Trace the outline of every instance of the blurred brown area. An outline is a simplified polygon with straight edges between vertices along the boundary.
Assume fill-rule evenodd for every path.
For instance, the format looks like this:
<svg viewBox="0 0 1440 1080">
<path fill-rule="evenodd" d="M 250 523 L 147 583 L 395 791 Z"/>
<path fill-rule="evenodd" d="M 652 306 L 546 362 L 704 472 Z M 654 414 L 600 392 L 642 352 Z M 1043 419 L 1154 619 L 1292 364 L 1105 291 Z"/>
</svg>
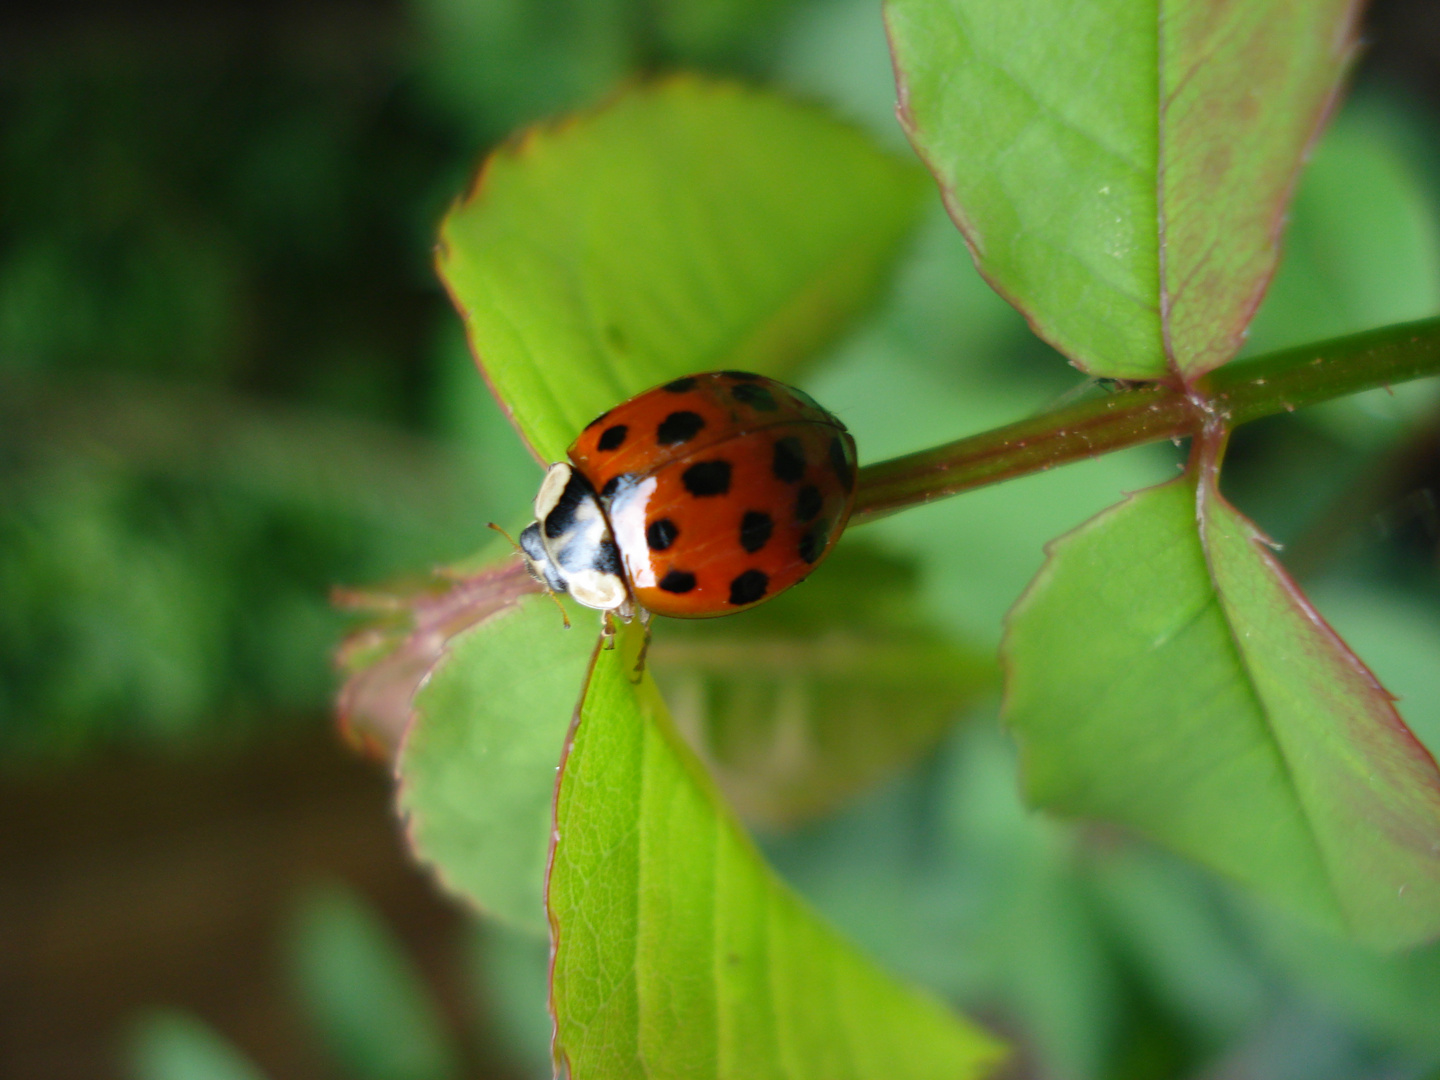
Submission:
<svg viewBox="0 0 1440 1080">
<path fill-rule="evenodd" d="M 272 1078 L 335 1076 L 309 1036 L 289 990 L 281 954 L 286 914 L 302 887 L 338 878 L 366 896 L 402 941 L 458 1028 L 473 1009 L 465 999 L 457 942 L 462 918 L 409 860 L 392 807 L 390 781 L 382 767 L 355 758 L 322 722 L 294 734 L 243 750 L 161 760 L 151 757 L 102 760 L 73 769 L 0 781 L 0 1077 L 42 1080 L 120 1076 L 118 1038 L 136 1009 L 159 1005 L 184 1007 L 218 1028 Z"/>
</svg>

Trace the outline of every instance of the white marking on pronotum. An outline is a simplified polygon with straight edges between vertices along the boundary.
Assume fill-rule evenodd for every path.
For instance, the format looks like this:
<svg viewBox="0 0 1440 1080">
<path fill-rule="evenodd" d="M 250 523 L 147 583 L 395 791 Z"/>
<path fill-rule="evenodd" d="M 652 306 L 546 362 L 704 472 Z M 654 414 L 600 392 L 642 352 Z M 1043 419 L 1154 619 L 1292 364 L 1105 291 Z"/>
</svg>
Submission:
<svg viewBox="0 0 1440 1080">
<path fill-rule="evenodd" d="M 583 569 L 568 574 L 567 578 L 570 595 L 578 602 L 588 607 L 604 610 L 616 608 L 623 604 L 628 595 L 624 582 L 619 576 L 594 569 Z"/>
<path fill-rule="evenodd" d="M 571 477 L 573 470 L 569 464 L 561 462 L 550 465 L 545 474 L 534 504 L 535 517 L 542 523 L 558 503 Z"/>
</svg>

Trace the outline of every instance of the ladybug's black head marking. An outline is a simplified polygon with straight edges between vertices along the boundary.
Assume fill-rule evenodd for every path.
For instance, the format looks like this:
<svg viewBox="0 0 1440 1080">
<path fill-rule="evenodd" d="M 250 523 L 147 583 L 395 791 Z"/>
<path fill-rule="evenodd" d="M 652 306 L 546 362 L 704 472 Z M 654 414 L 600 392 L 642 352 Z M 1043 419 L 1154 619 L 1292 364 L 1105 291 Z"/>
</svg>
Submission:
<svg viewBox="0 0 1440 1080">
<path fill-rule="evenodd" d="M 564 487 L 554 505 L 543 517 L 542 524 L 545 537 L 552 540 L 560 537 L 574 526 L 578 509 L 583 501 L 592 494 L 593 490 L 587 480 L 577 471 L 572 470 Z"/>
<path fill-rule="evenodd" d="M 622 566 L 617 547 L 613 539 L 607 536 L 598 543 L 593 568 L 603 573 L 623 578 Z"/>
</svg>

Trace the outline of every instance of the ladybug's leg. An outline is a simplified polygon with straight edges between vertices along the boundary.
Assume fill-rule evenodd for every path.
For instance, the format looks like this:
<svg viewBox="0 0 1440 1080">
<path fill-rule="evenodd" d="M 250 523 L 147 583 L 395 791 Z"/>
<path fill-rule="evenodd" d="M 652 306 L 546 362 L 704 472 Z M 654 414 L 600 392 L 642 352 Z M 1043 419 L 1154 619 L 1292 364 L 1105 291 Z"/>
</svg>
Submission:
<svg viewBox="0 0 1440 1080">
<path fill-rule="evenodd" d="M 614 620 L 614 609 L 604 609 L 602 613 L 602 639 L 606 650 L 614 649 L 617 629 Z"/>
<path fill-rule="evenodd" d="M 643 674 L 645 662 L 651 640 L 651 622 L 653 618 L 653 613 L 646 609 L 640 608 L 638 614 L 640 622 L 644 632 L 644 639 L 633 670 L 636 676 L 630 681 L 638 683 Z"/>
</svg>

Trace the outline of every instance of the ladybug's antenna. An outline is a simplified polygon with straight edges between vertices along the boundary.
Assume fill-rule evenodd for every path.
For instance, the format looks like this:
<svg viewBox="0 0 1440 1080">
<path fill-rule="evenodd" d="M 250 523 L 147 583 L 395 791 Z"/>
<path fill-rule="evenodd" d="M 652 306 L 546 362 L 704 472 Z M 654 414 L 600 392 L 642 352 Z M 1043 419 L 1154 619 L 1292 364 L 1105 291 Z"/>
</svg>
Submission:
<svg viewBox="0 0 1440 1080">
<path fill-rule="evenodd" d="M 512 546 L 518 554 L 524 555 L 523 549 L 507 531 L 497 524 L 493 522 L 488 522 L 488 527 L 503 536 Z"/>
<path fill-rule="evenodd" d="M 552 588 L 532 571 L 532 576 L 541 584 L 543 592 L 555 603 L 561 614 L 564 628 L 568 630 L 572 627 L 568 614 Z M 531 566 L 531 560 L 524 550 L 507 531 L 494 522 L 489 522 L 488 527 L 506 538 L 515 550 L 526 563 L 528 570 Z"/>
</svg>

